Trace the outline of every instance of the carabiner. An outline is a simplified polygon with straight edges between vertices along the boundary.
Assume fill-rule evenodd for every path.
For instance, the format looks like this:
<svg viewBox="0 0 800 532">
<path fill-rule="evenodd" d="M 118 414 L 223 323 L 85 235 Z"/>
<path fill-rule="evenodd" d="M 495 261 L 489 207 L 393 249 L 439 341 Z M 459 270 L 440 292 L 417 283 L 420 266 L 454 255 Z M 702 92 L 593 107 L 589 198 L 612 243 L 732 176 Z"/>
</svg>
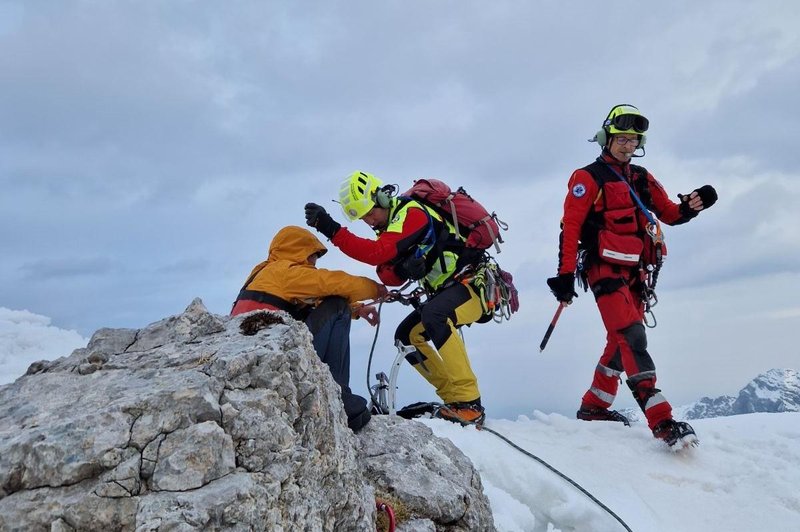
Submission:
<svg viewBox="0 0 800 532">
<path fill-rule="evenodd" d="M 645 228 L 646 232 L 650 237 L 655 244 L 663 244 L 664 240 L 663 236 L 663 232 L 661 230 L 659 222 L 655 220 L 655 223 L 648 223 Z"/>
<path fill-rule="evenodd" d="M 645 326 L 649 328 L 655 328 L 657 324 L 656 318 L 653 312 L 649 308 L 645 310 L 643 319 Z M 648 320 L 648 314 L 652 321 Z"/>
</svg>

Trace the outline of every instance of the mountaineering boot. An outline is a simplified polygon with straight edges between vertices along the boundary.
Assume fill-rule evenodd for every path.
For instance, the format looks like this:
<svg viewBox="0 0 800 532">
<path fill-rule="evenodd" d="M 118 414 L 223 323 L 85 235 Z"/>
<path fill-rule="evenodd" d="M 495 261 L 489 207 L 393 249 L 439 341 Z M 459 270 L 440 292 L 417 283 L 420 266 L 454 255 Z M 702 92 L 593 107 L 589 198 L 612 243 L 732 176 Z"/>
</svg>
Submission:
<svg viewBox="0 0 800 532">
<path fill-rule="evenodd" d="M 342 399 L 344 408 L 347 418 L 348 426 L 353 432 L 357 432 L 367 424 L 371 418 L 370 410 L 367 406 L 367 401 L 362 397 L 352 393 L 349 387 L 344 387 L 342 390 Z"/>
<path fill-rule="evenodd" d="M 664 441 L 669 447 L 677 449 L 683 448 L 689 446 L 695 446 L 699 445 L 699 441 L 692 427 L 687 422 L 679 422 L 672 419 L 661 421 L 653 430 L 653 436 Z"/>
<path fill-rule="evenodd" d="M 448 403 L 443 405 L 434 411 L 433 416 L 440 418 L 456 423 L 459 423 L 464 426 L 470 424 L 475 425 L 479 428 L 482 426 L 485 419 L 485 412 L 480 403 L 480 399 L 469 402 L 460 402 Z"/>
<path fill-rule="evenodd" d="M 617 411 L 604 408 L 590 407 L 582 407 L 577 411 L 576 415 L 577 419 L 588 421 L 602 420 L 609 421 L 621 422 L 626 426 L 630 426 L 629 420 L 623 415 Z"/>
</svg>

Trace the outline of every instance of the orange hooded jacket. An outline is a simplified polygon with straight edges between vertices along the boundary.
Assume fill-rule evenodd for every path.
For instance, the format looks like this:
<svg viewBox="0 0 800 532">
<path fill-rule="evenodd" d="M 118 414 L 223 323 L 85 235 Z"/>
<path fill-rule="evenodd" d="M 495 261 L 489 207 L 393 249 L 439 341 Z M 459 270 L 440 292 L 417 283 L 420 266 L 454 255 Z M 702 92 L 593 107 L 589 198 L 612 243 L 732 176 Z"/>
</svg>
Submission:
<svg viewBox="0 0 800 532">
<path fill-rule="evenodd" d="M 254 267 L 243 289 L 274 295 L 294 305 L 305 303 L 313 304 L 319 299 L 330 296 L 340 296 L 345 298 L 353 305 L 362 300 L 375 299 L 378 294 L 378 284 L 369 278 L 351 275 L 343 271 L 320 269 L 308 262 L 309 257 L 314 254 L 322 255 L 328 251 L 317 237 L 306 229 L 295 226 L 288 226 L 281 229 L 275 236 L 270 245 L 268 258 Z M 232 313 L 238 313 L 235 306 Z"/>
</svg>

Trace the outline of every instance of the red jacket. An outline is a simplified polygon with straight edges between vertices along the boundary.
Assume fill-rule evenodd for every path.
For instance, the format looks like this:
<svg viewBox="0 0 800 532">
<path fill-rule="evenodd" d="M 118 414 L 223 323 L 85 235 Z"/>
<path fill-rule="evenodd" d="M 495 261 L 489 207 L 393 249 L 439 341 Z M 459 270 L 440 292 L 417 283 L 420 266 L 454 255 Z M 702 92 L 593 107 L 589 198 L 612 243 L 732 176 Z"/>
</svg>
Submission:
<svg viewBox="0 0 800 532">
<path fill-rule="evenodd" d="M 573 171 L 568 184 L 568 192 L 564 201 L 564 212 L 561 224 L 562 230 L 559 247 L 559 261 L 558 274 L 575 273 L 580 239 L 587 219 L 591 211 L 599 213 L 604 210 L 601 187 L 586 167 Z M 694 216 L 687 216 L 682 212 L 679 204 L 670 200 L 666 191 L 653 175 L 646 171 L 646 191 L 636 190 L 641 199 L 644 191 L 650 196 L 649 207 L 658 219 L 668 225 L 684 223 Z M 598 159 L 609 164 L 613 170 L 625 177 L 629 183 L 634 184 L 630 163 L 621 163 L 606 153 Z"/>
<path fill-rule="evenodd" d="M 389 226 L 386 230 L 379 232 L 376 240 L 368 239 L 359 237 L 350 232 L 346 227 L 341 227 L 330 242 L 350 257 L 364 263 L 377 266 L 377 273 L 381 281 L 388 286 L 400 286 L 407 280 L 397 275 L 394 269 L 394 262 L 397 258 L 406 256 L 424 237 L 428 230 L 429 220 L 422 208 L 412 206 L 405 211 L 405 217 L 402 221 L 395 219 L 399 210 L 397 201 L 393 201 L 389 214 Z"/>
</svg>

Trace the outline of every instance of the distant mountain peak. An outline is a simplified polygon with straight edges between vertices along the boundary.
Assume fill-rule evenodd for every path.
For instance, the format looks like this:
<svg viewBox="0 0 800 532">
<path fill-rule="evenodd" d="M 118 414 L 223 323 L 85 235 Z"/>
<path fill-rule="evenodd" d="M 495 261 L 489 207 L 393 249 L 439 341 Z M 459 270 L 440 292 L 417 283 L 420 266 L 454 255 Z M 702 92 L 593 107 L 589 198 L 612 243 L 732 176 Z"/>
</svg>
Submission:
<svg viewBox="0 0 800 532">
<path fill-rule="evenodd" d="M 676 417 L 687 419 L 696 419 L 762 412 L 768 413 L 781 412 L 800 412 L 800 371 L 792 369 L 781 369 L 775 368 L 759 375 L 742 388 L 737 396 L 724 395 L 714 398 L 704 397 L 693 403 L 677 408 L 675 413 Z"/>
</svg>

